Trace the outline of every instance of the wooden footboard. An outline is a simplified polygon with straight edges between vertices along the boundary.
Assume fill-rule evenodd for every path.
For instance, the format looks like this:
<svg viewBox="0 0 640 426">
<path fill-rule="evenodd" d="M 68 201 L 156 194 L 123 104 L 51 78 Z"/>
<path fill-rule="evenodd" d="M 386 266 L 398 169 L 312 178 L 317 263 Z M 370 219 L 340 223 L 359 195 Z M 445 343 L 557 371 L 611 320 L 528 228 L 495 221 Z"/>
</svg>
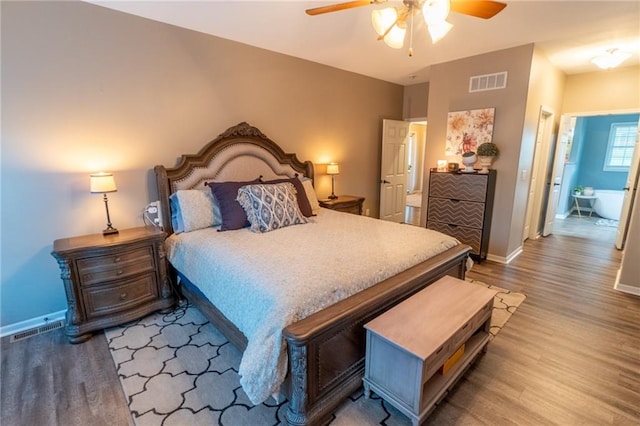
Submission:
<svg viewBox="0 0 640 426">
<path fill-rule="evenodd" d="M 366 336 L 362 325 L 445 275 L 464 279 L 469 246 L 458 246 L 376 285 L 289 326 L 284 331 L 289 353 L 289 405 L 286 414 L 288 423 L 294 425 L 324 424 L 342 401 L 361 386 L 364 372 L 365 348 Z"/>
</svg>

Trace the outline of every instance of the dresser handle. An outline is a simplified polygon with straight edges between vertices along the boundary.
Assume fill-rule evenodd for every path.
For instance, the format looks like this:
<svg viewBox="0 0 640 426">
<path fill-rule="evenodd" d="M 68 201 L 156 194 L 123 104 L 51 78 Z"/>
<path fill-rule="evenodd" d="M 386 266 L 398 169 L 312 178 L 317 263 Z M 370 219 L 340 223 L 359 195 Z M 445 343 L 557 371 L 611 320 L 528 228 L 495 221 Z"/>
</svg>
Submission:
<svg viewBox="0 0 640 426">
<path fill-rule="evenodd" d="M 117 275 L 119 275 L 123 274 L 123 270 L 118 270 L 117 273 Z"/>
<path fill-rule="evenodd" d="M 120 262 L 121 259 L 120 256 L 116 256 L 118 257 L 115 257 L 114 262 L 116 263 Z"/>
<path fill-rule="evenodd" d="M 122 293 L 119 298 L 121 299 L 119 300 L 125 300 L 127 297 L 128 296 L 127 293 Z"/>
</svg>

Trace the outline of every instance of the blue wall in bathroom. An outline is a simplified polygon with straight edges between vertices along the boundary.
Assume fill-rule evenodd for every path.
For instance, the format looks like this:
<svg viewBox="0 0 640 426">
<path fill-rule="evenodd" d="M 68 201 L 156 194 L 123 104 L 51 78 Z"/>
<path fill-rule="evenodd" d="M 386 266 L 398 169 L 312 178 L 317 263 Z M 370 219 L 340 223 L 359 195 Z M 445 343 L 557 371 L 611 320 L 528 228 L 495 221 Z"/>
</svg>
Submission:
<svg viewBox="0 0 640 426">
<path fill-rule="evenodd" d="M 582 117 L 577 119 L 576 132 L 573 147 L 570 159 L 574 159 L 579 164 L 575 185 L 588 186 L 598 189 L 608 189 L 621 190 L 625 186 L 628 172 L 603 171 L 611 123 L 638 122 L 640 114 L 627 114 L 625 115 L 613 115 L 590 117 Z"/>
</svg>

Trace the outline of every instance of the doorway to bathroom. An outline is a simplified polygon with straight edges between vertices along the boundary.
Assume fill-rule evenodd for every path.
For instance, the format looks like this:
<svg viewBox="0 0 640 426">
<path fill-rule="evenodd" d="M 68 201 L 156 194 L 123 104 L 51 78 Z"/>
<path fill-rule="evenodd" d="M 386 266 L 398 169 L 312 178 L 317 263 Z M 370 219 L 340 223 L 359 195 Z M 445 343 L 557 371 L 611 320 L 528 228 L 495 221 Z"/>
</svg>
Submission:
<svg viewBox="0 0 640 426">
<path fill-rule="evenodd" d="M 610 241 L 620 248 L 624 245 L 626 227 L 631 206 L 629 202 L 633 200 L 637 186 L 637 165 L 639 154 L 635 149 L 638 137 L 638 121 L 640 113 L 606 114 L 571 117 L 572 126 L 566 144 L 562 168 L 562 175 L 552 233 L 575 236 L 582 238 Z"/>
</svg>

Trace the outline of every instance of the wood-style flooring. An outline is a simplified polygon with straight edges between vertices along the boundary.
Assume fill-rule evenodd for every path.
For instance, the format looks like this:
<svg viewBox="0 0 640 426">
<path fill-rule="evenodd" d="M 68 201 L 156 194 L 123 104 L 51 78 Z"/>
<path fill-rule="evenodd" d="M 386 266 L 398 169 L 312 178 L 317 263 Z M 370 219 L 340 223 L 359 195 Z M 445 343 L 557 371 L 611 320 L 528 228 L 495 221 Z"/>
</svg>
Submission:
<svg viewBox="0 0 640 426">
<path fill-rule="evenodd" d="M 590 226 L 586 221 L 578 224 L 565 223 L 557 225 L 555 233 L 548 237 L 526 242 L 523 253 L 506 266 L 488 261 L 473 267 L 470 277 L 526 294 L 527 298 L 497 337 L 489 345 L 489 350 L 470 370 L 427 420 L 429 425 L 640 425 L 640 297 L 618 292 L 612 288 L 622 254 L 614 248 L 615 228 L 611 236 L 587 239 L 575 231 L 563 231 L 561 225 Z M 3 338 L 1 352 L 1 425 L 131 425 L 131 418 L 103 335 L 99 334 L 86 343 L 75 345 L 67 344 L 61 328 L 55 331 L 12 343 Z M 582 235 L 592 236 L 602 230 L 587 230 Z"/>
</svg>

